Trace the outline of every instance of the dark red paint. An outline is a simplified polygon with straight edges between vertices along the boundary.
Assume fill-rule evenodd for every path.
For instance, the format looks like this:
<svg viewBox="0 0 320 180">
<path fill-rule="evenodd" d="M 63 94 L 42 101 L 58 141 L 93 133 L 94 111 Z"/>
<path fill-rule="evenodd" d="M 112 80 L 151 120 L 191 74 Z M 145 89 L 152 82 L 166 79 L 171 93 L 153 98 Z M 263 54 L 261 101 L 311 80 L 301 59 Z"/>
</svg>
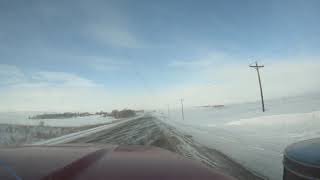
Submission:
<svg viewBox="0 0 320 180">
<path fill-rule="evenodd" d="M 38 179 L 49 180 L 55 179 L 100 180 L 104 179 L 109 180 L 193 180 L 231 180 L 232 178 L 208 168 L 198 163 L 184 158 L 178 155 L 162 149 L 148 146 L 127 146 L 105 145 L 95 145 L 91 144 L 81 145 L 74 144 L 72 145 L 48 146 L 36 146 L 8 147 L 0 148 L 0 160 L 6 163 L 16 174 L 24 180 L 34 180 Z M 15 179 L 12 175 L 0 170 L 0 179 Z"/>
</svg>

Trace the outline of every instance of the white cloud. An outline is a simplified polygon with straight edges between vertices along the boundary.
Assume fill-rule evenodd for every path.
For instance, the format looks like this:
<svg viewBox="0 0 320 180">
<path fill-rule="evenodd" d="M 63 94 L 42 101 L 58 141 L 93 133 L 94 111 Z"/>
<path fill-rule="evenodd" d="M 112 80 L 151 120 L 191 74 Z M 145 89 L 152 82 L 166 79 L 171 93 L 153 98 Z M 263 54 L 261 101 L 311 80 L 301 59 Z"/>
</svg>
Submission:
<svg viewBox="0 0 320 180">
<path fill-rule="evenodd" d="M 0 88 L 0 97 L 1 101 L 0 108 L 1 111 L 12 110 L 49 110 L 60 111 L 73 110 L 94 111 L 102 109 L 107 110 L 125 108 L 155 108 L 162 107 L 169 103 L 172 107 L 179 106 L 179 99 L 184 97 L 186 106 L 191 106 L 211 104 L 221 104 L 236 103 L 259 100 L 260 96 L 258 82 L 256 72 L 245 63 L 219 63 L 219 66 L 199 66 L 193 69 L 195 72 L 191 73 L 191 67 L 186 73 L 190 76 L 197 76 L 200 80 L 197 82 L 182 83 L 157 89 L 153 89 L 152 93 L 146 90 L 142 90 L 138 92 L 129 89 L 124 93 L 114 91 L 110 92 L 107 87 L 77 75 L 63 72 L 39 72 L 33 73 L 29 76 L 23 74 L 18 68 L 12 67 L 1 68 L 4 69 L 11 69 L 21 73 L 10 73 L 13 71 L 6 71 L 2 70 L 3 77 L 18 76 L 19 81 Z M 266 60 L 265 66 L 261 71 L 261 75 L 264 93 L 266 100 L 274 98 L 292 96 L 312 92 L 319 92 L 320 88 L 320 61 L 316 58 L 311 58 L 303 58 L 290 59 Z"/>
<path fill-rule="evenodd" d="M 13 81 L 16 83 L 3 84 L 0 89 L 0 96 L 1 102 L 0 107 L 0 111 L 13 111 L 18 110 L 25 111 L 29 110 L 46 111 L 64 111 L 73 110 L 82 111 L 106 109 L 111 109 L 113 104 L 117 108 L 117 102 L 113 101 L 113 96 L 109 94 L 105 86 L 97 84 L 92 81 L 74 74 L 62 72 L 36 72 L 29 75 L 23 74 L 21 70 L 14 66 L 7 66 L 1 65 L 2 69 L 1 73 L 3 78 L 9 78 L 19 75 L 19 81 Z M 8 71 L 10 70 L 16 70 L 14 71 Z"/>
<path fill-rule="evenodd" d="M 221 104 L 236 103 L 259 100 L 260 96 L 259 88 L 256 71 L 253 69 L 248 67 L 248 64 L 229 61 L 223 62 L 209 61 L 205 62 L 200 58 L 199 62 L 193 61 L 182 65 L 189 68 L 188 74 L 193 74 L 199 78 L 199 82 L 182 85 L 182 84 L 169 88 L 158 93 L 158 100 L 164 104 L 176 99 L 174 102 L 178 102 L 177 99 L 181 97 L 185 99 L 185 104 L 191 106 L 209 104 Z M 300 57 L 298 58 L 278 59 L 266 60 L 265 68 L 261 68 L 261 76 L 264 93 L 266 99 L 270 99 L 282 97 L 293 96 L 308 93 L 319 92 L 320 88 L 320 82 L 318 78 L 320 75 L 320 63 L 319 58 Z"/>
<path fill-rule="evenodd" d="M 264 93 L 267 98 L 275 98 L 279 97 L 296 95 L 306 93 L 315 92 L 320 90 L 320 81 L 316 78 L 320 76 L 320 62 L 312 59 L 303 59 L 279 60 L 267 61 L 272 63 L 266 63 L 264 68 L 260 70 Z M 254 100 L 254 96 L 259 98 L 259 89 L 256 71 L 245 64 L 229 64 L 231 65 L 226 65 L 216 72 L 212 73 L 216 76 L 219 82 L 224 82 L 222 85 L 226 88 L 232 90 L 234 95 L 235 94 L 240 97 L 245 97 L 249 100 Z"/>
<path fill-rule="evenodd" d="M 112 99 L 104 88 L 94 87 L 78 87 L 62 86 L 56 87 L 51 85 L 45 84 L 36 84 L 30 85 L 22 87 L 11 87 L 3 90 L 0 96 L 2 100 L 2 103 L 0 107 L 1 111 L 16 110 L 20 110 L 25 111 L 29 110 L 44 111 L 86 111 L 92 111 L 111 108 L 108 104 Z"/>
<path fill-rule="evenodd" d="M 46 83 L 56 84 L 66 86 L 79 86 L 83 87 L 92 86 L 96 86 L 94 85 L 96 84 L 89 80 L 78 76 L 73 74 L 62 72 L 51 72 L 41 71 L 43 72 L 38 72 L 33 74 L 31 78 L 33 80 L 37 82 Z"/>
<path fill-rule="evenodd" d="M 6 67 L 6 71 L 2 70 L 3 78 L 10 78 L 19 74 L 19 81 L 13 81 L 16 83 L 4 84 L 0 86 L 0 97 L 1 101 L 0 106 L 0 111 L 94 111 L 105 110 L 109 111 L 113 109 L 132 108 L 141 108 L 144 103 L 139 102 L 144 95 L 140 94 L 133 95 L 129 90 L 127 94 L 121 94 L 115 91 L 110 92 L 107 87 L 101 84 L 98 84 L 93 81 L 74 74 L 62 72 L 51 72 L 43 71 L 30 73 L 28 74 L 24 73 L 18 68 L 14 66 L 6 66 L 2 65 L 1 67 Z M 7 69 L 15 70 L 22 73 L 13 73 Z"/>
</svg>

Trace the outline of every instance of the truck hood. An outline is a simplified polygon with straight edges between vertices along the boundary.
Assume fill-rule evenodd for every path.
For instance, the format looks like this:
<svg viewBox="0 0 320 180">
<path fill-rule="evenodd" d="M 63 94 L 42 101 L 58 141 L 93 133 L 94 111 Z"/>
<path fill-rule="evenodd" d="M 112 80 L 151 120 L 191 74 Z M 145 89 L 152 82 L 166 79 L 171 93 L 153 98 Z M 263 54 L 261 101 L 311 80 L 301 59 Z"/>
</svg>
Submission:
<svg viewBox="0 0 320 180">
<path fill-rule="evenodd" d="M 112 180 L 151 180 L 189 180 L 194 179 L 209 180 L 228 180 L 232 178 L 208 168 L 198 163 L 184 158 L 174 153 L 159 148 L 148 146 L 107 145 L 91 144 L 68 144 L 66 145 L 44 146 L 30 146 L 8 147 L 0 148 L 0 179 L 21 179 L 25 180 L 48 179 L 60 179 L 95 180 L 105 179 Z"/>
</svg>

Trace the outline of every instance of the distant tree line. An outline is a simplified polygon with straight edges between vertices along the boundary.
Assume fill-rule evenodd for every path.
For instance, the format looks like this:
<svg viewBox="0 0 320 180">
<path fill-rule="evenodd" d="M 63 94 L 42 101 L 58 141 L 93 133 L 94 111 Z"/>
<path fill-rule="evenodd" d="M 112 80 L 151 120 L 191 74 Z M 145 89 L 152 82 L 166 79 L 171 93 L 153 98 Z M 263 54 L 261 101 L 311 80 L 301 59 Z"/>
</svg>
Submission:
<svg viewBox="0 0 320 180">
<path fill-rule="evenodd" d="M 93 115 L 93 114 L 87 112 L 79 113 L 66 112 L 64 113 L 48 113 L 37 115 L 30 117 L 28 118 L 31 119 L 61 119 L 77 117 L 83 117 Z"/>
<path fill-rule="evenodd" d="M 136 116 L 136 112 L 133 110 L 127 109 L 125 109 L 120 111 L 116 110 L 113 110 L 110 115 L 113 117 L 118 119 L 119 118 L 125 118 L 132 117 Z"/>
<path fill-rule="evenodd" d="M 116 118 L 116 119 L 121 118 L 125 118 L 132 117 L 136 116 L 136 113 L 142 113 L 145 111 L 143 110 L 134 110 L 128 109 L 125 109 L 121 110 L 112 110 L 111 113 L 106 112 L 102 111 L 94 113 L 97 115 L 101 115 L 105 117 L 108 116 Z"/>
<path fill-rule="evenodd" d="M 211 108 L 222 108 L 226 106 L 222 105 L 203 105 L 205 106 L 200 106 L 198 107 Z"/>
<path fill-rule="evenodd" d="M 116 118 L 116 119 L 121 118 L 125 118 L 132 117 L 136 116 L 136 112 L 137 113 L 145 112 L 142 110 L 136 110 L 138 111 L 128 109 L 125 109 L 121 110 L 114 110 L 110 113 L 102 111 L 92 114 L 88 112 L 84 112 L 80 113 L 79 112 L 75 113 L 70 112 L 60 113 L 49 113 L 41 114 L 29 117 L 29 119 L 64 119 L 69 118 L 82 117 L 94 115 L 99 115 L 104 117 L 109 116 Z"/>
</svg>

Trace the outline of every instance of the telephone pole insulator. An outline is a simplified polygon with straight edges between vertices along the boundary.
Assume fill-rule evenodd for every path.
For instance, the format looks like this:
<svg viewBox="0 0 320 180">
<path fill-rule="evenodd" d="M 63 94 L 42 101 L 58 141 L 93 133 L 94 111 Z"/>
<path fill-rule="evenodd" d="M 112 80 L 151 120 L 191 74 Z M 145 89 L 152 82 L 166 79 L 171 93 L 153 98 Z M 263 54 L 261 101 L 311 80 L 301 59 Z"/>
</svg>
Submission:
<svg viewBox="0 0 320 180">
<path fill-rule="evenodd" d="M 260 91 L 262 106 L 262 111 L 265 112 L 265 109 L 264 100 L 262 87 L 260 75 L 259 68 L 263 68 L 265 66 L 263 65 L 258 65 L 257 61 L 256 63 L 255 61 L 255 65 L 249 65 L 249 67 L 255 68 L 257 72 L 258 78 L 259 83 Z"/>
</svg>

